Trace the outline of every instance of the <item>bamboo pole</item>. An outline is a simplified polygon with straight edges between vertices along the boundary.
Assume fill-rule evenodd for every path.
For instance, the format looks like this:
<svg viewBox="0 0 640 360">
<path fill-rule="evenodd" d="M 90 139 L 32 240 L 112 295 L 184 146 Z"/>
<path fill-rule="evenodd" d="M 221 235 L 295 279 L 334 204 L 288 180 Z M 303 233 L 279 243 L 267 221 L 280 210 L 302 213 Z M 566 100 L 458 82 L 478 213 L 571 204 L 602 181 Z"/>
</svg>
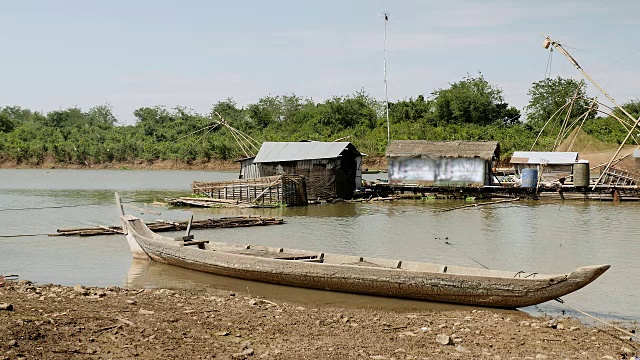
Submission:
<svg viewBox="0 0 640 360">
<path fill-rule="evenodd" d="M 260 143 L 249 135 L 245 134 L 234 128 L 216 111 L 213 112 L 220 118 L 219 123 L 226 127 L 228 129 L 233 133 L 234 132 L 245 139 L 246 142 L 251 145 L 254 149 L 254 150 L 259 151 L 259 148 L 256 146 Z"/>
<path fill-rule="evenodd" d="M 578 93 L 581 87 L 582 86 L 578 86 L 575 91 L 574 95 L 570 103 L 569 108 L 566 115 L 564 120 L 560 128 L 560 130 L 556 139 L 554 143 L 553 151 L 557 151 L 557 147 L 559 146 L 561 142 L 561 138 L 563 138 L 563 134 L 566 128 L 570 118 L 573 107 L 577 99 Z"/>
<path fill-rule="evenodd" d="M 640 124 L 640 118 L 639 116 L 637 120 L 634 124 L 631 130 L 630 130 L 625 138 L 616 151 L 612 158 L 603 171 L 600 175 L 595 184 L 593 185 L 592 190 L 595 190 L 596 187 L 606 172 L 608 171 L 615 159 L 621 151 L 627 141 L 632 134 L 632 132 L 637 126 L 639 122 Z"/>
<path fill-rule="evenodd" d="M 601 112 L 618 120 L 625 128 L 628 132 L 629 129 L 632 124 L 632 122 L 630 123 L 626 120 L 619 117 L 614 114 L 615 109 L 603 103 L 599 102 L 598 105 L 602 106 L 607 108 L 611 112 L 607 112 L 599 110 Z"/>
<path fill-rule="evenodd" d="M 571 103 L 569 102 L 567 102 L 553 114 L 552 115 L 543 126 L 533 143 L 531 147 L 530 151 L 532 151 L 540 137 L 542 133 L 551 120 L 563 109 Z"/>
<path fill-rule="evenodd" d="M 278 179 L 275 180 L 257 196 L 255 198 L 252 202 L 256 203 L 258 202 L 260 198 L 262 198 L 267 191 L 271 191 L 271 188 L 279 182 L 283 183 L 282 182 L 282 176 L 280 175 Z"/>
<path fill-rule="evenodd" d="M 604 95 L 617 107 L 631 119 L 637 122 L 635 118 L 619 105 L 617 103 L 597 82 L 586 73 L 572 56 L 563 48 L 561 44 L 554 41 L 548 36 L 545 36 L 545 39 L 570 61 L 582 75 L 586 78 Z"/>
<path fill-rule="evenodd" d="M 578 131 L 580 129 L 581 129 L 592 110 L 593 111 L 597 104 L 597 98 L 593 98 L 592 104 L 586 112 L 574 122 L 571 127 L 576 123 L 582 119 L 582 121 L 580 125 L 576 128 L 577 130 L 575 130 L 575 134 L 567 150 L 567 152 L 571 150 L 578 136 Z"/>
<path fill-rule="evenodd" d="M 582 75 L 586 78 L 619 109 L 633 121 L 633 125 L 613 156 L 591 189 L 595 190 L 597 186 L 605 174 L 628 140 L 632 135 L 633 132 L 640 122 L 640 117 L 636 119 L 627 111 L 616 102 L 598 83 L 585 72 L 577 62 L 562 46 L 562 45 L 554 41 L 549 36 L 545 36 L 545 48 L 551 45 L 567 58 Z"/>
</svg>

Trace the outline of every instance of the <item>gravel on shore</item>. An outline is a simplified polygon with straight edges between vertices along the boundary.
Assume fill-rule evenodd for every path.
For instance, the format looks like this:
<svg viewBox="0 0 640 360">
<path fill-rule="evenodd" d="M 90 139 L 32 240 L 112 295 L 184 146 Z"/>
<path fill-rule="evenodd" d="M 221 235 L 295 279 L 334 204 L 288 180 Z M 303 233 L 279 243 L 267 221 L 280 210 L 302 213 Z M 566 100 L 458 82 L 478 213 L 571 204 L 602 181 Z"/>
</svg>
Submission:
<svg viewBox="0 0 640 360">
<path fill-rule="evenodd" d="M 488 309 L 461 311 L 398 311 L 329 307 L 307 308 L 214 289 L 190 290 L 74 287 L 51 285 L 38 285 L 22 280 L 18 282 L 7 282 L 0 292 L 0 359 L 40 358 L 45 359 L 89 358 L 102 359 L 126 358 L 165 359 L 192 359 L 211 358 L 234 359 L 548 359 L 630 359 L 640 354 L 640 344 L 612 329 L 586 326 L 571 318 L 538 318 L 519 312 L 498 312 Z"/>
</svg>

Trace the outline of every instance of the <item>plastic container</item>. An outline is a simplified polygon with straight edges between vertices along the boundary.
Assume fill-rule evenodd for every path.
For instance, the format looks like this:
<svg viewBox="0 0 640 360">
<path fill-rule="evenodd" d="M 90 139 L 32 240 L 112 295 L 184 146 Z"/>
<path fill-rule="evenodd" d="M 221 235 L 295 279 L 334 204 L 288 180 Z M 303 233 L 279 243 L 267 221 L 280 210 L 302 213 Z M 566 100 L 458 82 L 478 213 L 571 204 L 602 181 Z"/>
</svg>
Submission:
<svg viewBox="0 0 640 360">
<path fill-rule="evenodd" d="M 528 169 L 523 169 L 521 173 L 522 187 L 525 188 L 535 188 L 537 187 L 538 179 L 538 171 L 537 169 L 527 168 Z"/>
<path fill-rule="evenodd" d="M 573 165 L 573 183 L 575 187 L 588 187 L 590 180 L 590 174 L 589 163 L 581 162 Z"/>
</svg>

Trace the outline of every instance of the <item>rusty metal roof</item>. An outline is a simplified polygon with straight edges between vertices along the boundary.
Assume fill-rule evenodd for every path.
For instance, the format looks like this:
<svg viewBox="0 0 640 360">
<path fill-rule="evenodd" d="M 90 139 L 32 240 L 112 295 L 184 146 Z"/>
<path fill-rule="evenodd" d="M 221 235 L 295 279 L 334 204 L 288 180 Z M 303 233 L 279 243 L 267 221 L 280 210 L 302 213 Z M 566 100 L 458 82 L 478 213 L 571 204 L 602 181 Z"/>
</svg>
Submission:
<svg viewBox="0 0 640 360">
<path fill-rule="evenodd" d="M 515 164 L 553 164 L 557 165 L 562 164 L 572 164 L 578 161 L 578 152 L 538 152 L 516 151 L 511 158 L 510 163 Z"/>
<path fill-rule="evenodd" d="M 361 153 L 349 142 L 318 142 L 312 141 L 310 142 L 264 142 L 254 160 L 254 163 L 294 161 L 303 160 L 320 159 L 337 158 L 347 147 L 351 146 L 357 156 Z"/>
<path fill-rule="evenodd" d="M 495 141 L 438 141 L 416 140 L 393 140 L 389 145 L 386 152 L 386 156 L 391 157 L 405 157 L 428 156 L 444 157 L 463 158 L 480 158 L 486 160 L 492 160 L 494 157 L 499 158 L 499 144 Z"/>
</svg>

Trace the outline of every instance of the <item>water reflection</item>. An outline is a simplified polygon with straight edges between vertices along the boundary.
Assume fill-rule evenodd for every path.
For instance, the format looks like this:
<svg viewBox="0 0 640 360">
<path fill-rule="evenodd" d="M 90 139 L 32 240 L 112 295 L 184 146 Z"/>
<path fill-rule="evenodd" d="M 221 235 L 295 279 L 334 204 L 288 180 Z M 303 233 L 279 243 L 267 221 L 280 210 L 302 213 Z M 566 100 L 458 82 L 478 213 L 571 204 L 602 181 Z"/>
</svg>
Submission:
<svg viewBox="0 0 640 360">
<path fill-rule="evenodd" d="M 283 214 L 286 213 L 287 216 L 309 216 L 318 218 L 329 217 L 341 218 L 348 217 L 354 217 L 358 215 L 357 208 L 358 204 L 345 202 L 342 202 L 334 204 L 315 204 L 307 206 L 303 206 L 287 207 Z"/>
</svg>

